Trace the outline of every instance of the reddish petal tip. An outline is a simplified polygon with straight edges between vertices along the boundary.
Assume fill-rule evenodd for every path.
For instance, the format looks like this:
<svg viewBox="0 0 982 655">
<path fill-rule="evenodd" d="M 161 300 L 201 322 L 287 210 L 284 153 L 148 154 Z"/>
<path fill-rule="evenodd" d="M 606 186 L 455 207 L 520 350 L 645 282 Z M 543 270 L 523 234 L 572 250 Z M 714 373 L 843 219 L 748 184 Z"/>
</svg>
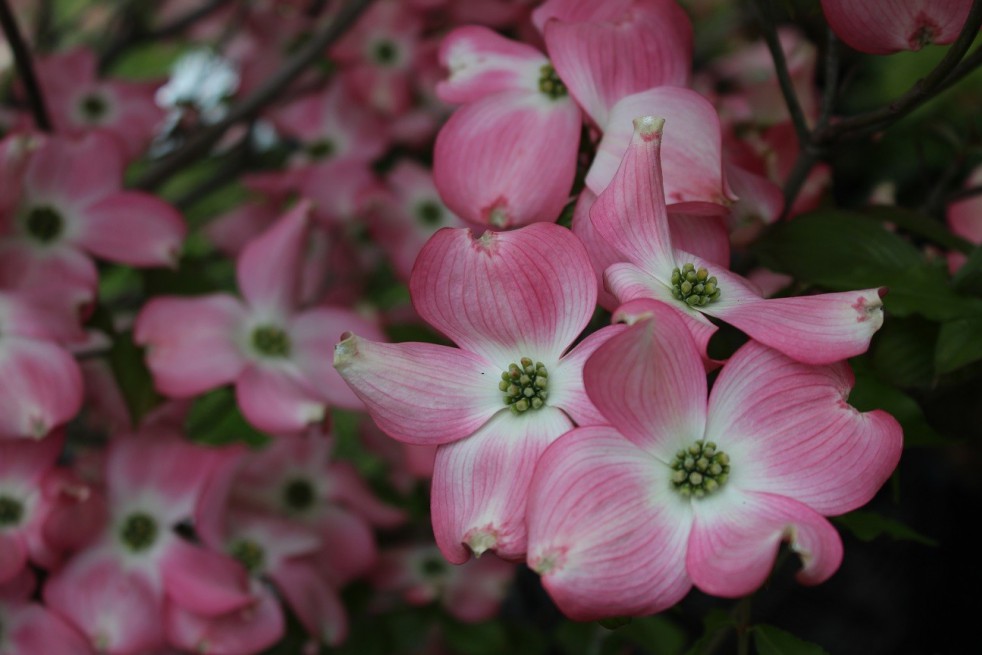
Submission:
<svg viewBox="0 0 982 655">
<path fill-rule="evenodd" d="M 633 123 L 636 135 L 645 141 L 652 141 L 661 137 L 666 119 L 649 115 L 633 118 Z"/>
<path fill-rule="evenodd" d="M 877 288 L 877 292 L 878 294 L 881 299 L 885 297 L 888 293 L 889 292 L 889 288 L 885 286 Z"/>
<path fill-rule="evenodd" d="M 339 370 L 348 364 L 358 353 L 358 340 L 357 336 L 349 332 L 344 332 L 341 336 L 341 340 L 335 346 L 334 353 L 333 366 Z"/>
</svg>

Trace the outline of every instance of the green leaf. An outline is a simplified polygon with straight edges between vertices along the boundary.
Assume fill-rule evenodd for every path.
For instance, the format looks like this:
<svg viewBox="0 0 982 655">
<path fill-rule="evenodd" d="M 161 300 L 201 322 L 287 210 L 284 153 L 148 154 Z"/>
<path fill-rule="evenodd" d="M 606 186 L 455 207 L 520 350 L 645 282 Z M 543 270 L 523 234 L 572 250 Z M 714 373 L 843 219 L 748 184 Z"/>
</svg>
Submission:
<svg viewBox="0 0 982 655">
<path fill-rule="evenodd" d="M 888 536 L 896 540 L 905 541 L 912 541 L 934 547 L 938 546 L 938 542 L 917 532 L 899 521 L 885 517 L 874 512 L 858 510 L 831 519 L 837 524 L 845 528 L 862 541 L 871 541 L 880 536 Z"/>
<path fill-rule="evenodd" d="M 951 442 L 944 438 L 929 425 L 918 403 L 909 396 L 896 388 L 879 380 L 869 372 L 864 372 L 858 365 L 855 377 L 855 385 L 848 399 L 850 404 L 861 411 L 870 411 L 876 409 L 881 409 L 889 413 L 900 422 L 904 432 L 904 447 L 923 446 L 945 446 Z"/>
<path fill-rule="evenodd" d="M 754 248 L 766 268 L 792 275 L 796 279 L 832 290 L 848 290 L 884 286 L 890 288 L 884 304 L 895 315 L 919 314 L 934 320 L 948 320 L 982 314 L 982 300 L 957 294 L 949 285 L 946 271 L 941 265 L 927 262 L 913 245 L 863 214 L 831 210 L 820 210 L 797 218 L 776 228 Z"/>
<path fill-rule="evenodd" d="M 189 412 L 185 426 L 187 432 L 193 440 L 210 445 L 219 445 L 242 442 L 254 446 L 263 446 L 269 441 L 269 437 L 257 430 L 245 420 L 237 406 L 233 390 L 227 386 L 197 397 Z"/>
<path fill-rule="evenodd" d="M 884 324 L 873 340 L 870 353 L 873 365 L 880 377 L 899 387 L 925 387 L 930 385 L 935 377 L 934 356 L 934 346 L 938 339 L 939 327 L 937 323 L 916 316 L 906 317 L 891 317 Z"/>
<path fill-rule="evenodd" d="M 677 655 L 683 652 L 686 642 L 686 633 L 681 627 L 662 614 L 648 617 L 638 618 L 617 632 L 616 637 L 632 643 L 643 648 L 654 655 Z"/>
<path fill-rule="evenodd" d="M 145 364 L 144 351 L 133 342 L 132 331 L 116 334 L 109 355 L 109 363 L 133 421 L 136 423 L 161 400 L 155 390 L 152 376 Z"/>
<path fill-rule="evenodd" d="M 510 652 L 508 634 L 500 622 L 494 621 L 472 624 L 466 624 L 447 619 L 443 625 L 443 635 L 451 651 L 463 655 L 498 655 Z"/>
<path fill-rule="evenodd" d="M 939 373 L 948 373 L 968 364 L 982 359 L 982 316 L 973 318 L 967 318 L 944 323 L 941 327 L 935 351 L 935 367 Z"/>
<path fill-rule="evenodd" d="M 827 651 L 820 646 L 816 644 L 802 640 L 787 632 L 776 627 L 760 623 L 752 628 L 756 648 L 759 655 L 828 655 Z"/>
<path fill-rule="evenodd" d="M 703 633 L 689 649 L 685 655 L 701 655 L 706 648 L 724 631 L 735 627 L 736 624 L 733 618 L 728 612 L 718 609 L 712 609 L 704 616 L 703 623 L 704 629 Z"/>
<path fill-rule="evenodd" d="M 909 233 L 928 239 L 949 250 L 957 251 L 967 254 L 971 252 L 974 247 L 972 243 L 961 237 L 952 233 L 944 224 L 928 215 L 904 208 L 895 206 L 873 206 L 862 211 L 865 215 L 880 221 L 891 223 Z"/>
<path fill-rule="evenodd" d="M 952 285 L 959 291 L 976 295 L 982 295 L 982 246 L 975 248 L 969 255 L 966 262 L 958 270 L 952 278 Z"/>
</svg>

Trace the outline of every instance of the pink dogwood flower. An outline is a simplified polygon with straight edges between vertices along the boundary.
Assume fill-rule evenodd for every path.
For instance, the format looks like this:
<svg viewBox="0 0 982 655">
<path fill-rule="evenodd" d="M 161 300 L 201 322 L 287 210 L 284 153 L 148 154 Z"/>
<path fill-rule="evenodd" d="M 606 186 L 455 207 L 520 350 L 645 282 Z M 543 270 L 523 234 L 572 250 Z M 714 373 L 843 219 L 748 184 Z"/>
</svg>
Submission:
<svg viewBox="0 0 982 655">
<path fill-rule="evenodd" d="M 74 315 L 94 300 L 98 278 L 93 256 L 136 267 L 170 266 L 175 265 L 186 230 L 183 219 L 173 207 L 150 194 L 122 190 L 124 160 L 114 140 L 102 133 L 90 133 L 78 140 L 56 137 L 13 135 L 6 140 L 5 153 L 20 152 L 19 175 L 3 179 L 4 192 L 0 204 L 0 285 L 35 291 L 47 304 L 60 306 Z"/>
<path fill-rule="evenodd" d="M 677 312 L 655 301 L 636 301 L 626 310 L 639 320 L 601 346 L 587 362 L 584 373 L 586 389 L 608 425 L 575 429 L 554 443 L 542 456 L 530 489 L 528 561 L 563 612 L 577 620 L 655 613 L 674 605 L 694 586 L 709 594 L 732 598 L 750 593 L 765 581 L 782 540 L 802 558 L 797 580 L 809 585 L 823 582 L 837 570 L 843 555 L 841 539 L 825 516 L 843 514 L 868 502 L 897 466 L 903 445 L 900 425 L 882 410 L 861 413 L 845 402 L 854 380 L 845 362 L 821 366 L 805 365 L 754 341 L 742 346 L 723 368 L 707 400 L 707 380 L 697 345 Z"/>
<path fill-rule="evenodd" d="M 38 59 L 36 63 L 37 72 L 56 131 L 71 136 L 81 136 L 92 130 L 101 130 L 113 136 L 125 152 L 128 160 L 135 159 L 150 145 L 155 129 L 164 119 L 164 111 L 154 102 L 155 84 L 143 82 L 128 82 L 116 80 L 99 80 L 97 74 L 97 57 L 91 49 L 77 48 L 73 50 Z"/>
<path fill-rule="evenodd" d="M 300 267 L 308 232 L 310 204 L 303 201 L 245 248 L 237 261 L 237 278 L 244 301 L 224 293 L 193 298 L 157 297 L 146 304 L 136 319 L 134 337 L 137 343 L 147 347 L 147 361 L 158 390 L 165 395 L 180 398 L 191 397 L 228 383 L 235 383 L 238 404 L 247 420 L 259 429 L 272 433 L 295 433 L 324 419 L 328 405 L 355 409 L 361 405 L 330 366 L 328 358 L 336 335 L 352 328 L 382 338 L 379 329 L 350 310 L 330 307 L 299 308 Z"/>
<path fill-rule="evenodd" d="M 683 317 L 703 351 L 716 328 L 706 316 L 716 317 L 742 330 L 752 338 L 802 362 L 817 364 L 833 362 L 863 353 L 883 321 L 881 289 L 875 289 L 766 300 L 750 282 L 713 262 L 676 248 L 669 229 L 659 154 L 664 120 L 648 116 L 635 119 L 635 135 L 613 181 L 598 198 L 590 213 L 596 231 L 628 261 L 610 266 L 605 273 L 607 287 L 621 303 L 638 298 L 650 298 L 669 304 Z"/>
<path fill-rule="evenodd" d="M 537 223 L 512 232 L 486 233 L 476 239 L 468 230 L 447 228 L 437 232 L 420 252 L 409 287 L 419 316 L 456 343 L 459 348 L 423 343 L 382 344 L 352 335 L 340 341 L 335 350 L 335 367 L 360 398 L 379 427 L 397 441 L 438 446 L 432 488 L 432 519 L 437 543 L 447 559 L 457 564 L 468 560 L 469 554 L 493 550 L 508 560 L 523 557 L 526 540 L 524 518 L 527 486 L 538 457 L 545 447 L 576 424 L 586 425 L 600 419 L 582 389 L 581 367 L 589 353 L 623 326 L 612 326 L 596 332 L 566 353 L 594 312 L 597 287 L 586 251 L 572 232 L 553 224 Z"/>
<path fill-rule="evenodd" d="M 48 655 L 93 655 L 94 651 L 80 634 L 61 618 L 40 604 L 29 601 L 36 585 L 35 577 L 27 569 L 15 578 L 0 585 L 0 655 L 19 655 L 41 653 Z"/>
<path fill-rule="evenodd" d="M 829 24 L 839 38 L 850 46 L 862 52 L 883 55 L 905 50 L 919 50 L 926 45 L 951 43 L 956 39 L 967 18 L 972 4 L 972 0 L 868 0 L 864 2 L 850 2 L 846 0 L 822 0 L 822 8 Z"/>
</svg>

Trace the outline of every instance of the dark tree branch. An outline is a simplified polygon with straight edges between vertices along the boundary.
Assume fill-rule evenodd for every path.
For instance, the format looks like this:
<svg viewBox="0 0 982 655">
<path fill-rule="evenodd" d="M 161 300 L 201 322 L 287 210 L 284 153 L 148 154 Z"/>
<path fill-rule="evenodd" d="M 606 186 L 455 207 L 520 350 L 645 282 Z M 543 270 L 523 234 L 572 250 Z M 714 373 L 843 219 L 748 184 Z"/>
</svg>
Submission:
<svg viewBox="0 0 982 655">
<path fill-rule="evenodd" d="M 34 119 L 39 129 L 46 132 L 51 132 L 52 128 L 42 92 L 35 73 L 30 51 L 24 40 L 14 15 L 10 8 L 7 0 L 0 0 L 0 26 L 7 39 L 14 57 L 16 69 L 26 91 Z"/>
<path fill-rule="evenodd" d="M 146 190 L 154 190 L 185 166 L 199 157 L 208 153 L 230 127 L 244 120 L 254 118 L 266 106 L 278 98 L 289 85 L 334 42 L 339 39 L 367 8 L 373 0 L 352 0 L 344 6 L 331 23 L 318 33 L 275 74 L 249 96 L 232 107 L 222 120 L 206 127 L 191 136 L 183 146 L 153 167 L 137 181 L 135 187 Z"/>
<path fill-rule="evenodd" d="M 766 43 L 774 63 L 778 81 L 782 94 L 786 103 L 799 141 L 799 145 L 803 148 L 810 142 L 810 132 L 806 118 L 794 88 L 787 65 L 786 59 L 778 35 L 771 4 L 771 0 L 755 0 L 755 5 Z"/>
<path fill-rule="evenodd" d="M 949 76 L 955 73 L 982 26 L 982 0 L 974 0 L 966 21 L 958 37 L 950 47 L 941 62 L 925 77 L 920 79 L 906 92 L 885 107 L 844 119 L 815 132 L 813 142 L 822 145 L 832 143 L 847 135 L 851 137 L 862 135 L 889 125 L 905 116 L 933 97 L 946 86 Z"/>
<path fill-rule="evenodd" d="M 230 2 L 230 0 L 209 0 L 198 7 L 153 30 L 141 29 L 138 24 L 132 26 L 110 44 L 101 57 L 99 66 L 101 70 L 105 71 L 129 48 L 138 43 L 168 38 L 179 35 L 199 21 Z"/>
</svg>

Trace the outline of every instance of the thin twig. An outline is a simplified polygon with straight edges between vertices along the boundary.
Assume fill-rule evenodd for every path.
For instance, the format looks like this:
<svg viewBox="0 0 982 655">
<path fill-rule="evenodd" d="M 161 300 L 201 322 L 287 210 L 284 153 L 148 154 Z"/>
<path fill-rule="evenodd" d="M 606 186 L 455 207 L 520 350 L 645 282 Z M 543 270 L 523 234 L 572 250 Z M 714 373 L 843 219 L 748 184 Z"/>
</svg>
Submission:
<svg viewBox="0 0 982 655">
<path fill-rule="evenodd" d="M 816 125 L 816 130 L 822 129 L 829 123 L 838 93 L 839 71 L 839 53 L 838 40 L 833 30 L 829 27 L 827 33 L 824 66 L 824 85 L 819 118 Z"/>
<path fill-rule="evenodd" d="M 884 107 L 842 120 L 815 132 L 813 136 L 813 142 L 822 145 L 832 143 L 847 135 L 852 137 L 874 131 L 892 123 L 907 115 L 935 95 L 937 91 L 943 88 L 950 74 L 954 73 L 971 46 L 982 25 L 982 0 L 974 0 L 962 30 L 941 61 L 928 75 L 920 79 L 905 93 Z"/>
<path fill-rule="evenodd" d="M 945 204 L 977 196 L 982 195 L 982 186 L 976 186 L 956 191 L 948 195 L 945 200 Z"/>
<path fill-rule="evenodd" d="M 771 0 L 755 0 L 755 4 L 767 46 L 770 51 L 775 66 L 778 82 L 788 108 L 799 142 L 799 146 L 803 149 L 810 140 L 810 132 L 807 120 L 796 93 L 791 79 L 783 49 L 778 35 L 771 4 Z"/>
<path fill-rule="evenodd" d="M 190 10 L 170 22 L 152 30 L 142 30 L 136 27 L 126 31 L 121 36 L 111 43 L 101 57 L 99 67 L 103 71 L 107 70 L 118 58 L 127 49 L 138 43 L 168 38 L 182 33 L 199 21 L 208 16 L 231 0 L 211 0 L 198 7 Z"/>
<path fill-rule="evenodd" d="M 14 15 L 9 6 L 7 0 L 0 0 L 0 26 L 7 39 L 14 57 L 16 68 L 24 86 L 37 127 L 44 132 L 52 132 L 52 127 L 42 92 L 35 73 L 30 51 L 24 40 Z"/>
<path fill-rule="evenodd" d="M 233 106 L 222 120 L 203 129 L 190 137 L 184 145 L 151 169 L 137 181 L 135 187 L 146 190 L 152 190 L 158 187 L 190 162 L 207 153 L 232 125 L 255 116 L 267 105 L 278 98 L 291 83 L 334 42 L 339 39 L 367 8 L 373 0 L 350 0 L 325 29 L 317 34 L 262 86 L 245 99 Z"/>
</svg>

